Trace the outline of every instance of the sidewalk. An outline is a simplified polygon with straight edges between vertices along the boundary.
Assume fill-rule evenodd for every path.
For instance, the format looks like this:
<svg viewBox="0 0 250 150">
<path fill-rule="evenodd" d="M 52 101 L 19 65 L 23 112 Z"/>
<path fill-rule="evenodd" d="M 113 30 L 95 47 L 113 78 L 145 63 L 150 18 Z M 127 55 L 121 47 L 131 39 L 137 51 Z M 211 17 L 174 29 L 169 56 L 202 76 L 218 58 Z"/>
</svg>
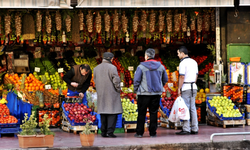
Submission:
<svg viewBox="0 0 250 150">
<path fill-rule="evenodd" d="M 175 135 L 175 131 L 176 132 L 180 130 L 168 129 L 160 127 L 157 130 L 157 138 L 150 138 L 148 132 L 144 133 L 143 138 L 135 138 L 134 136 L 135 132 L 132 130 L 128 130 L 134 132 L 122 133 L 116 134 L 118 138 L 103 138 L 100 134 L 96 134 L 95 139 L 94 145 L 91 149 L 112 149 L 116 150 L 123 149 L 131 149 L 133 146 L 137 150 L 140 146 L 140 149 L 152 149 L 152 146 L 154 147 L 153 149 L 167 149 L 166 147 L 170 148 L 172 144 L 173 150 L 175 146 L 190 149 L 191 147 L 195 147 L 195 149 L 203 149 L 207 147 L 211 146 L 210 136 L 214 133 L 239 132 L 246 132 L 250 131 L 250 126 L 245 126 L 245 129 L 241 126 L 229 127 L 225 129 L 221 127 L 217 127 L 205 125 L 201 125 L 199 131 L 199 135 Z M 59 129 L 54 129 L 55 135 L 54 145 L 53 149 L 77 149 L 81 148 L 80 138 L 78 134 L 70 133 L 65 132 Z M 240 135 L 235 136 L 214 136 L 214 142 L 222 145 L 223 147 L 225 146 L 235 149 L 231 146 L 243 146 L 242 141 L 246 136 Z M 0 139 L 0 149 L 18 149 L 19 147 L 18 138 L 11 136 L 3 135 Z M 247 135 L 246 138 L 246 147 L 250 148 L 250 135 Z"/>
</svg>

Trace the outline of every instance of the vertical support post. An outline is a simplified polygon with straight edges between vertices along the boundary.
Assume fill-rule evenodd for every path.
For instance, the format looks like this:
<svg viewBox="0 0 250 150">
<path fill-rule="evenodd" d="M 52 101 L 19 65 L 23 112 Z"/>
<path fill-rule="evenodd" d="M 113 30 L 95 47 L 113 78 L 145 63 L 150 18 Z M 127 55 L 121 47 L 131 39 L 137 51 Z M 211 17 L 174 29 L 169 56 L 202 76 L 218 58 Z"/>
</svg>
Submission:
<svg viewBox="0 0 250 150">
<path fill-rule="evenodd" d="M 220 58 L 221 60 L 220 55 L 220 44 L 221 46 L 220 41 L 220 8 L 218 7 L 216 7 L 216 16 L 215 14 L 216 18 L 216 64 L 219 65 L 220 63 Z"/>
</svg>

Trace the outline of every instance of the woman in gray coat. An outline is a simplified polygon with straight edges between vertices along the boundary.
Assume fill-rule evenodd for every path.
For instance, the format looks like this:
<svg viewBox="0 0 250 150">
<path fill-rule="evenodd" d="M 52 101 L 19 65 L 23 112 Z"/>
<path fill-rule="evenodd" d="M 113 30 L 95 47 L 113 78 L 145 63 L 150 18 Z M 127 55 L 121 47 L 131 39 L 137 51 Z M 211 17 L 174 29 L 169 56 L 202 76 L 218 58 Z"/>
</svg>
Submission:
<svg viewBox="0 0 250 150">
<path fill-rule="evenodd" d="M 101 128 L 102 136 L 105 137 L 117 137 L 113 134 L 115 129 L 117 119 L 117 115 L 122 113 L 123 112 L 121 103 L 120 92 L 121 88 L 120 87 L 120 78 L 118 75 L 117 69 L 112 63 L 113 58 L 114 56 L 113 54 L 109 52 L 105 52 L 103 55 L 103 60 L 101 64 L 94 68 L 94 81 L 96 86 L 97 96 L 97 105 L 98 111 L 97 113 L 101 115 Z"/>
</svg>

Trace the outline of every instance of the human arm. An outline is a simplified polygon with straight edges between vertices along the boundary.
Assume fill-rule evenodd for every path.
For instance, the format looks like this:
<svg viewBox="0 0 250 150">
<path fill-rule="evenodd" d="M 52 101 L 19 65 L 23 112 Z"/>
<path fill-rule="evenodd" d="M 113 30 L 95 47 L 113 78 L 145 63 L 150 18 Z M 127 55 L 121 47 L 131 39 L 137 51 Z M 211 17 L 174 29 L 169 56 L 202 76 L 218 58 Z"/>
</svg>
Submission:
<svg viewBox="0 0 250 150">
<path fill-rule="evenodd" d="M 164 67 L 163 68 L 162 80 L 163 86 L 168 82 L 168 76 L 166 71 Z"/>
<path fill-rule="evenodd" d="M 178 92 L 178 96 L 181 96 L 181 89 L 183 85 L 185 76 L 183 75 L 179 75 L 179 79 Z"/>
<path fill-rule="evenodd" d="M 142 76 L 142 71 L 139 66 L 138 68 L 137 66 L 137 69 L 134 75 L 134 92 L 137 92 L 140 84 L 141 84 Z"/>
<path fill-rule="evenodd" d="M 63 80 L 68 84 L 74 87 L 77 87 L 78 85 L 79 84 L 75 82 L 71 82 L 71 79 L 74 77 L 75 73 L 74 69 L 72 66 L 71 69 L 64 75 Z"/>
</svg>

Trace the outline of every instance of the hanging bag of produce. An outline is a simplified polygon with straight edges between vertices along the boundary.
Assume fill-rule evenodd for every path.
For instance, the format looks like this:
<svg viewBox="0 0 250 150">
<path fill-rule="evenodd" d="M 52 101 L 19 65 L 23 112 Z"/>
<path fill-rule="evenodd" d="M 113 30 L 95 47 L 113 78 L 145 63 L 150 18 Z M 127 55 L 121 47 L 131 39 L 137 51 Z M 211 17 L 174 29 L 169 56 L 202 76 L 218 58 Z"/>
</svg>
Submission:
<svg viewBox="0 0 250 150">
<path fill-rule="evenodd" d="M 178 101 L 178 110 L 177 115 L 179 120 L 189 120 L 190 119 L 190 115 L 189 110 L 184 101 L 182 97 L 179 96 L 176 100 L 175 102 Z"/>
</svg>

